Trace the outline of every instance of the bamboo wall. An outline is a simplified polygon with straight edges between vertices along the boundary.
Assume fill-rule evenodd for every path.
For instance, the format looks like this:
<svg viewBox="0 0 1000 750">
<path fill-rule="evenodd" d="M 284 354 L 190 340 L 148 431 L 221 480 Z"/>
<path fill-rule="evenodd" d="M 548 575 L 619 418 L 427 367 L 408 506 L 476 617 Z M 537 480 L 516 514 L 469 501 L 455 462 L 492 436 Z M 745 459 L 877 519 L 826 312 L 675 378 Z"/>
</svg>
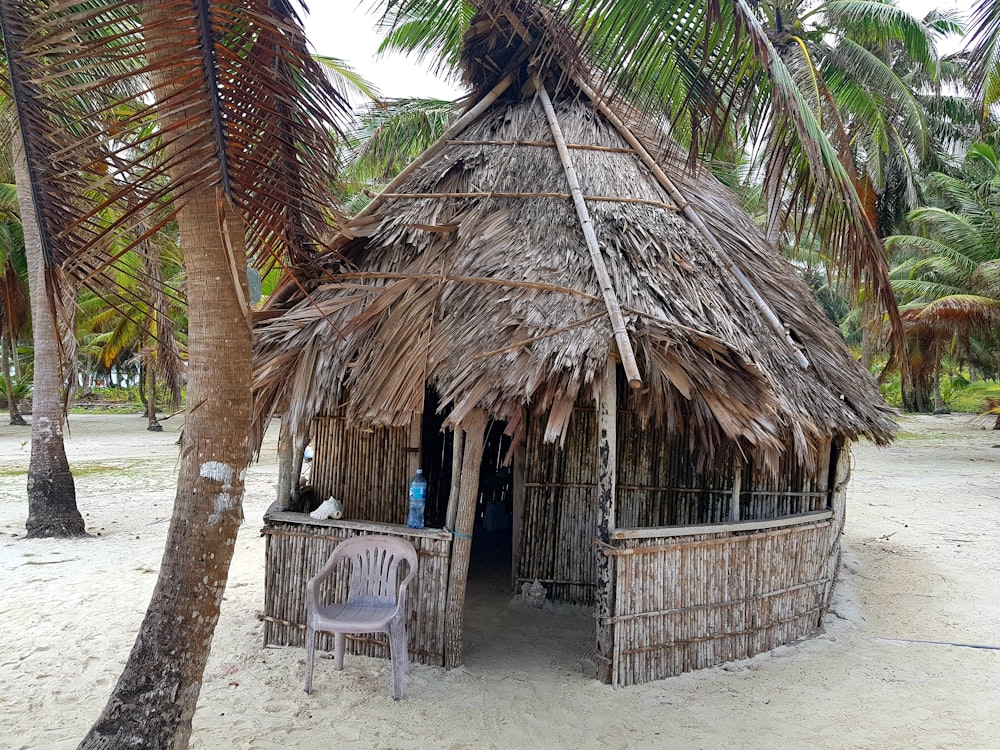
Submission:
<svg viewBox="0 0 1000 750">
<path fill-rule="evenodd" d="M 325 417 L 314 420 L 312 430 L 315 457 L 311 480 L 317 505 L 331 495 L 343 502 L 345 518 L 392 524 L 405 524 L 408 512 L 408 484 L 413 472 L 410 467 L 410 452 L 420 446 L 410 446 L 409 429 L 405 427 L 391 428 L 360 429 L 349 426 L 342 417 Z"/>
<path fill-rule="evenodd" d="M 530 420 L 524 455 L 523 508 L 519 517 L 520 527 L 515 533 L 518 543 L 515 565 L 517 589 L 525 581 L 539 580 L 548 590 L 551 599 L 573 603 L 593 604 L 597 560 L 595 551 L 597 460 L 596 420 L 593 408 L 576 407 L 572 415 L 564 446 L 543 443 L 545 420 Z"/>
<path fill-rule="evenodd" d="M 619 541 L 604 553 L 613 558 L 614 577 L 613 642 L 611 682 L 616 685 L 637 684 L 756 655 L 814 632 L 827 605 L 832 582 L 829 563 L 833 545 L 839 549 L 839 522 L 832 520 L 738 535 L 729 533 Z"/>
<path fill-rule="evenodd" d="M 325 564 L 339 540 L 367 533 L 382 533 L 403 537 L 412 542 L 418 553 L 418 574 L 408 587 L 406 621 L 410 657 L 416 662 L 439 666 L 444 664 L 445 603 L 447 590 L 451 535 L 440 530 L 421 529 L 346 521 L 315 521 L 302 514 L 271 512 L 265 518 L 266 524 L 260 533 L 266 538 L 265 571 L 264 645 L 303 646 L 306 620 L 306 582 Z M 388 646 L 384 635 L 348 638 L 348 652 L 388 658 Z M 338 598 L 347 598 L 348 569 L 335 575 L 332 595 Z M 317 636 L 316 648 L 333 651 L 333 636 L 324 633 Z"/>
<path fill-rule="evenodd" d="M 795 459 L 793 451 L 787 451 L 775 476 L 754 465 L 752 455 L 749 465 L 742 466 L 738 509 L 732 508 L 736 463 L 725 457 L 719 464 L 700 470 L 688 450 L 689 436 L 685 431 L 669 435 L 650 426 L 644 428 L 634 411 L 619 408 L 617 423 L 617 501 L 615 525 L 619 528 L 650 528 L 722 523 L 735 519 L 748 520 L 771 519 L 825 509 L 829 504 L 830 444 L 820 448 L 816 466 L 810 472 Z M 530 420 L 524 455 L 524 499 L 516 530 L 515 589 L 526 581 L 540 580 L 554 600 L 594 605 L 597 559 L 594 544 L 596 526 L 597 440 L 594 408 L 581 401 L 574 409 L 564 446 L 543 443 L 544 420 Z"/>
</svg>

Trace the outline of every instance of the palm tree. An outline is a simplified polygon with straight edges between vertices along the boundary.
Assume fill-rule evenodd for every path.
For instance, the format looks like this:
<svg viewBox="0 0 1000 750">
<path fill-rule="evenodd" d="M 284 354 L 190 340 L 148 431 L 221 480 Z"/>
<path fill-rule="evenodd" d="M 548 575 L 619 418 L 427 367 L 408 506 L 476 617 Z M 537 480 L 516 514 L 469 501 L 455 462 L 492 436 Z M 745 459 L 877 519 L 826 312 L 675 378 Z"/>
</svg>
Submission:
<svg viewBox="0 0 1000 750">
<path fill-rule="evenodd" d="M 27 263 L 33 339 L 34 363 L 31 448 L 27 483 L 28 515 L 26 527 L 28 537 L 73 537 L 85 535 L 85 525 L 76 503 L 75 484 L 66 455 L 63 437 L 63 420 L 70 387 L 68 350 L 72 345 L 70 315 L 67 311 L 66 298 L 73 294 L 72 287 L 62 297 L 50 283 L 55 277 L 46 266 L 38 216 L 40 212 L 31 185 L 28 163 L 22 136 L 18 132 L 14 150 L 14 169 Z"/>
<path fill-rule="evenodd" d="M 189 355 L 187 405 L 176 500 L 157 585 L 129 660 L 105 708 L 80 747 L 185 747 L 242 513 L 243 476 L 251 455 L 250 319 L 245 268 L 247 256 L 260 266 L 275 257 L 286 266 L 306 265 L 321 248 L 336 160 L 334 133 L 346 106 L 308 53 L 292 7 L 260 0 L 230 2 L 152 0 L 81 3 L 14 0 L 0 4 L 0 15 L 34 189 L 38 196 L 46 265 L 56 289 L 56 269 L 88 282 L 119 258 L 109 257 L 104 240 L 130 226 L 147 225 L 131 244 L 136 245 L 168 221 L 176 220 L 187 276 Z M 113 121 L 119 103 L 144 105 Z M 173 196 L 172 212 L 162 214 L 163 197 Z"/>
<path fill-rule="evenodd" d="M 18 397 L 10 370 L 11 356 L 17 358 L 17 340 L 20 333 L 27 327 L 29 303 L 27 289 L 27 269 L 24 251 L 24 239 L 18 214 L 16 186 L 11 182 L 0 183 L 0 366 L 3 372 L 3 384 L 11 425 L 28 426 L 18 408 Z"/>
<path fill-rule="evenodd" d="M 901 296 L 911 358 L 911 377 L 904 382 L 904 407 L 921 412 L 940 405 L 936 396 L 942 358 L 956 346 L 968 353 L 985 348 L 990 352 L 993 374 L 998 372 L 997 327 L 1000 322 L 1000 160 L 992 146 L 980 142 L 969 149 L 964 179 L 938 173 L 930 176 L 928 189 L 939 205 L 919 208 L 910 213 L 909 219 L 920 233 L 894 236 L 886 240 L 887 249 L 897 254 L 898 263 L 892 272 L 894 286 Z M 973 183 L 975 167 L 985 167 L 986 179 Z"/>
</svg>

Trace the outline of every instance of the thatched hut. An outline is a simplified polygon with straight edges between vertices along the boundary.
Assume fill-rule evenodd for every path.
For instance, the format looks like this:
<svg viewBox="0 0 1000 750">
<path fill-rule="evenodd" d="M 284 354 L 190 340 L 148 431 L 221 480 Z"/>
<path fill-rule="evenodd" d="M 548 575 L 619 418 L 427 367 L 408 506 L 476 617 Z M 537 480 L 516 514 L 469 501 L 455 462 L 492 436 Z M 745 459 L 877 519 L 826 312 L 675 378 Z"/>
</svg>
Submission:
<svg viewBox="0 0 1000 750">
<path fill-rule="evenodd" d="M 814 631 L 829 601 L 837 566 L 850 441 L 863 435 L 884 444 L 894 425 L 872 379 L 850 355 L 792 267 L 774 251 L 731 195 L 709 175 L 688 170 L 681 150 L 637 127 L 625 106 L 595 94 L 584 72 L 560 62 L 565 39 L 538 55 L 538 43 L 553 21 L 527 3 L 521 16 L 484 16 L 469 35 L 466 60 L 474 103 L 448 132 L 338 233 L 322 273 L 287 284 L 275 294 L 256 330 L 259 423 L 282 416 L 283 468 L 278 501 L 267 515 L 267 643 L 301 643 L 302 588 L 339 538 L 372 530 L 411 538 L 421 553 L 421 569 L 409 617 L 411 656 L 426 663 L 452 665 L 462 662 L 462 620 L 470 548 L 482 534 L 483 520 L 499 507 L 511 521 L 512 584 L 539 581 L 552 599 L 596 606 L 598 677 L 614 684 L 640 683 L 768 650 Z M 343 501 L 347 520 L 314 521 L 295 502 L 296 461 L 307 438 L 315 445 L 312 479 L 316 502 L 331 494 Z M 420 465 L 430 481 L 426 529 L 406 528 L 408 479 Z M 379 644 L 358 641 L 354 648 L 377 654 Z"/>
</svg>

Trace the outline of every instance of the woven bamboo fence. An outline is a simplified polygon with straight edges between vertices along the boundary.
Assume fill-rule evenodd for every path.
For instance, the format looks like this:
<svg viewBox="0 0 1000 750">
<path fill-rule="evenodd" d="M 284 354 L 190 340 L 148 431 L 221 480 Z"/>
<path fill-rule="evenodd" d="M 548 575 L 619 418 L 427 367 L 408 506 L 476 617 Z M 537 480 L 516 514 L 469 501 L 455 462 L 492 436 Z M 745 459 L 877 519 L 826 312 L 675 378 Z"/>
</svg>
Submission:
<svg viewBox="0 0 1000 750">
<path fill-rule="evenodd" d="M 752 458 L 738 470 L 734 458 L 700 470 L 688 451 L 690 440 L 686 430 L 665 436 L 664 431 L 639 425 L 639 417 L 629 409 L 618 409 L 618 441 L 616 526 L 627 528 L 654 528 L 722 523 L 734 520 L 776 519 L 826 509 L 831 502 L 829 493 L 831 445 L 821 446 L 815 466 L 809 471 L 795 460 L 793 450 L 786 451 L 775 476 L 755 466 Z M 529 425 L 524 458 L 524 503 L 519 523 L 515 586 L 538 579 L 554 600 L 590 605 L 595 603 L 597 553 L 594 544 L 596 524 L 596 421 L 594 409 L 581 401 L 574 409 L 564 445 L 543 444 L 544 421 L 533 420 Z M 739 508 L 733 508 L 734 486 L 739 494 Z"/>
<path fill-rule="evenodd" d="M 756 655 L 814 632 L 827 605 L 831 586 L 829 561 L 839 547 L 839 527 L 830 511 L 808 514 L 800 524 L 739 533 L 729 532 L 623 539 L 603 551 L 614 561 L 614 615 L 607 620 L 613 625 L 612 685 L 637 684 Z M 743 522 L 745 527 L 768 523 Z"/>
<path fill-rule="evenodd" d="M 264 622 L 264 645 L 303 646 L 306 620 L 305 584 L 325 563 L 340 540 L 357 535 L 380 533 L 403 537 L 412 542 L 418 553 L 418 574 L 408 587 L 406 621 L 410 657 L 415 662 L 439 666 L 444 664 L 445 609 L 451 541 L 451 533 L 433 529 L 410 529 L 404 526 L 348 521 L 316 521 L 303 514 L 275 511 L 267 513 L 261 534 L 266 537 L 265 592 L 264 612 L 260 617 Z M 388 658 L 388 645 L 383 634 L 348 637 L 348 652 Z M 346 566 L 331 579 L 329 595 L 341 599 L 346 597 L 349 572 Z M 323 633 L 317 635 L 317 649 L 333 650 L 333 636 Z"/>
</svg>

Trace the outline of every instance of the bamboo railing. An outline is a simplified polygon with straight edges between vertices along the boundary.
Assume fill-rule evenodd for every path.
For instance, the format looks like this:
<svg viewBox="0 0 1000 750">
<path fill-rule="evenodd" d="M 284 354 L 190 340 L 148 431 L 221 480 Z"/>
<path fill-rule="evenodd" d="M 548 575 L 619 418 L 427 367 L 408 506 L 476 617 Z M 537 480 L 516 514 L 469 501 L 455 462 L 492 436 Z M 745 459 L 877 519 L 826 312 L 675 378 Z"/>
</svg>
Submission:
<svg viewBox="0 0 1000 750">
<path fill-rule="evenodd" d="M 306 604 L 305 595 L 306 582 L 323 566 L 340 540 L 353 536 L 372 533 L 388 534 L 408 539 L 418 551 L 418 573 L 408 590 L 406 624 L 410 657 L 415 662 L 439 666 L 445 662 L 445 605 L 452 534 L 439 529 L 411 529 L 402 525 L 351 521 L 317 521 L 302 513 L 268 511 L 261 534 L 266 538 L 265 587 L 264 611 L 259 617 L 264 623 L 264 646 L 304 646 Z M 373 636 L 351 636 L 348 640 L 348 653 L 388 658 L 388 645 L 383 635 Z M 346 598 L 348 572 L 346 568 L 333 576 L 328 596 Z M 322 633 L 317 635 L 316 648 L 333 651 L 333 635 Z"/>
</svg>

